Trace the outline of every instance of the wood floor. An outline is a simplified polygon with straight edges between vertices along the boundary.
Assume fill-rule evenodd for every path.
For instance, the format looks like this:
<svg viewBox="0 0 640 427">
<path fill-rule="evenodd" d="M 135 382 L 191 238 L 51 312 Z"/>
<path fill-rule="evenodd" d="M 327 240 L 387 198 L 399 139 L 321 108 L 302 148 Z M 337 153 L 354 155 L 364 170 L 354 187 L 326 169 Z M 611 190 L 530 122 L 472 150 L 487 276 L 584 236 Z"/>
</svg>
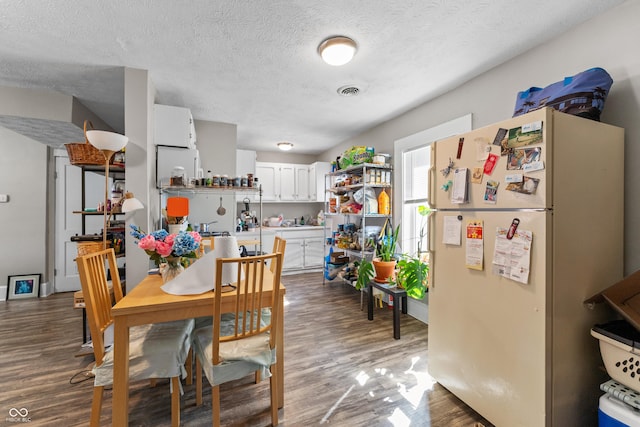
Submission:
<svg viewBox="0 0 640 427">
<path fill-rule="evenodd" d="M 323 285 L 320 272 L 283 277 L 287 289 L 285 315 L 285 406 L 280 411 L 280 426 L 395 426 L 474 427 L 478 423 L 487 427 L 492 425 L 429 377 L 427 370 L 427 326 L 407 315 L 401 317 L 401 340 L 393 340 L 391 309 L 376 308 L 374 321 L 368 321 L 366 311 L 360 311 L 360 293 L 350 286 L 334 282 Z M 92 394 L 92 380 L 84 372 L 94 357 L 73 357 L 79 351 L 82 338 L 82 311 L 72 309 L 72 292 L 40 299 L 0 302 L 0 425 L 20 425 L 9 421 L 10 408 L 27 408 L 33 426 L 88 426 Z M 248 378 L 221 386 L 221 423 L 226 426 L 267 426 L 270 422 L 268 407 L 268 380 L 256 385 Z M 170 399 L 168 383 L 160 380 L 156 388 L 150 388 L 148 382 L 132 383 L 130 397 L 130 426 L 170 426 Z M 204 407 L 195 407 L 194 386 L 184 386 L 181 417 L 183 426 L 211 426 L 210 390 L 205 388 Z M 101 425 L 111 425 L 111 390 L 105 392 Z"/>
</svg>

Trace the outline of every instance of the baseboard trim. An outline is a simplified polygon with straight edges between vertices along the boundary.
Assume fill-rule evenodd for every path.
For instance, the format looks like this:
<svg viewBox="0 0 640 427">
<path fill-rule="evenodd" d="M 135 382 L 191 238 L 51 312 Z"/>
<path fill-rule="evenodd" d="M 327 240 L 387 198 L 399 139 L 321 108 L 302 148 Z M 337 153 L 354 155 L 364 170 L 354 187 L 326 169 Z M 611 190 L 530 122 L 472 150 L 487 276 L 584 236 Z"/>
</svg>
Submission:
<svg viewBox="0 0 640 427">
<path fill-rule="evenodd" d="M 51 283 L 47 282 L 41 284 L 40 291 L 40 297 L 46 297 L 52 294 L 53 294 L 53 287 Z"/>
</svg>

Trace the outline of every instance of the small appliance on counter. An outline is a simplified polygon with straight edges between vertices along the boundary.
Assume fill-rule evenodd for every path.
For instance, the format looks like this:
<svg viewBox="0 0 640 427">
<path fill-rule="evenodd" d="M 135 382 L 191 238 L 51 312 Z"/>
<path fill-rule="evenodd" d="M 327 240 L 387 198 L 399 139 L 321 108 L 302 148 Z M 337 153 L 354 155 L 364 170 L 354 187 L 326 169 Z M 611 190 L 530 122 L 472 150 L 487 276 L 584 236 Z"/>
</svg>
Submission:
<svg viewBox="0 0 640 427">
<path fill-rule="evenodd" d="M 244 209 L 241 211 L 239 221 L 238 227 L 240 227 L 242 231 L 247 231 L 250 229 L 255 229 L 257 222 L 256 212 L 251 210 L 249 205 L 250 203 L 250 199 L 245 197 L 243 201 L 244 205 Z M 237 228 L 236 229 L 237 231 L 241 231 Z"/>
</svg>

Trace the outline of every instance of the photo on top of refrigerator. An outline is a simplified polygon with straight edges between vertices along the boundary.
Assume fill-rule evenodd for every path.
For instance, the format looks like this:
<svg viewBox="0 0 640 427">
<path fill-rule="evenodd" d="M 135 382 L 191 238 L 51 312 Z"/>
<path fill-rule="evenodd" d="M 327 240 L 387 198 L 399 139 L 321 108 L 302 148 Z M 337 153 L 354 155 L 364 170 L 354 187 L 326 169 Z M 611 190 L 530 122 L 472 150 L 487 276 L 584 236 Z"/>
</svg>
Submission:
<svg viewBox="0 0 640 427">
<path fill-rule="evenodd" d="M 430 254 L 431 270 L 429 298 L 429 371 L 433 378 L 497 426 L 575 426 L 595 425 L 601 378 L 599 350 L 588 333 L 593 325 L 604 319 L 605 310 L 587 310 L 582 302 L 623 277 L 623 214 L 624 130 L 619 128 L 546 108 L 433 143 L 430 168 L 429 205 L 435 212 L 430 219 Z"/>
</svg>

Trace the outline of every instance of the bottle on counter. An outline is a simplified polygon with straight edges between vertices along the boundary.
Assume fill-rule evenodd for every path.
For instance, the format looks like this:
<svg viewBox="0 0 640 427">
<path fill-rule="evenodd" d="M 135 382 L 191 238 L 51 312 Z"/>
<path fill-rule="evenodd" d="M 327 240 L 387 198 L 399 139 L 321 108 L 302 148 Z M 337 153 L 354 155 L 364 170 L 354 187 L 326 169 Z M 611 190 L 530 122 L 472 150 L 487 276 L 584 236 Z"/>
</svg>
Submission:
<svg viewBox="0 0 640 427">
<path fill-rule="evenodd" d="M 208 170 L 206 175 L 205 186 L 210 187 L 212 186 L 212 172 L 209 170 Z"/>
</svg>

